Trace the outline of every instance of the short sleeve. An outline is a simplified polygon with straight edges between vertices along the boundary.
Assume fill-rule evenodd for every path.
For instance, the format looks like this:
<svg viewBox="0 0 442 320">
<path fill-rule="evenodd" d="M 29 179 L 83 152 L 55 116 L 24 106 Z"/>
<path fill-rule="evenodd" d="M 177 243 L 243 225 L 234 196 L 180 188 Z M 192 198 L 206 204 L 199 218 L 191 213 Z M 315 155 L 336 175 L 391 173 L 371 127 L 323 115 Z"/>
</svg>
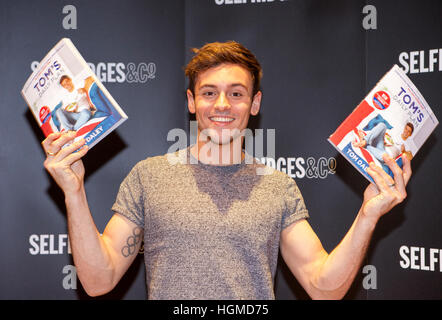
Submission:
<svg viewBox="0 0 442 320">
<path fill-rule="evenodd" d="M 142 182 L 140 176 L 140 167 L 142 167 L 138 164 L 134 166 L 134 167 L 126 177 L 121 184 L 117 195 L 116 200 L 112 207 L 113 211 L 125 217 L 139 226 L 144 228 L 144 212 L 143 187 Z"/>
<path fill-rule="evenodd" d="M 284 229 L 293 223 L 297 221 L 302 219 L 309 218 L 308 210 L 305 205 L 304 200 L 298 187 L 295 181 L 291 178 L 287 176 L 287 185 L 286 189 L 283 194 L 285 205 L 285 210 L 282 217 L 282 229 Z"/>
</svg>

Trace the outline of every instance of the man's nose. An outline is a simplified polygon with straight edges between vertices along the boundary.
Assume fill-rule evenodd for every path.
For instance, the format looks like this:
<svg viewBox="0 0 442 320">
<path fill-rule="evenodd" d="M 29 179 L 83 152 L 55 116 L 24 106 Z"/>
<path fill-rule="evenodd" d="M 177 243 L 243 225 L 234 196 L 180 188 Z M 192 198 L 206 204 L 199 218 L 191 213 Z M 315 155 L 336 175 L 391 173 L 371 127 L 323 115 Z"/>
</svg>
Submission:
<svg viewBox="0 0 442 320">
<path fill-rule="evenodd" d="M 214 108 L 220 111 L 230 110 L 230 103 L 225 93 L 223 92 L 221 92 L 215 102 Z"/>
</svg>

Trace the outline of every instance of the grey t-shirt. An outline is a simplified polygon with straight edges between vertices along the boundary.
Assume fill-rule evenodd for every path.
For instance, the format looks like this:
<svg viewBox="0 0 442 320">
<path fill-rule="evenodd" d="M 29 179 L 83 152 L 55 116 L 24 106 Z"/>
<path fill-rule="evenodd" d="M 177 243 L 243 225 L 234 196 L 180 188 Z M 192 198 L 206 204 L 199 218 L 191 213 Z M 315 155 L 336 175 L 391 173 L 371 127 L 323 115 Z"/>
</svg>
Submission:
<svg viewBox="0 0 442 320">
<path fill-rule="evenodd" d="M 276 270 L 281 231 L 294 222 L 309 216 L 301 194 L 293 179 L 285 174 L 257 163 L 220 166 L 201 164 L 189 164 L 189 152 L 181 153 L 179 163 L 171 164 L 166 155 L 149 158 L 137 163 L 122 183 L 112 210 L 124 216 L 144 229 L 144 249 L 147 287 L 149 299 L 274 299 L 273 282 Z M 265 175 L 257 174 L 257 168 L 268 170 Z"/>
</svg>

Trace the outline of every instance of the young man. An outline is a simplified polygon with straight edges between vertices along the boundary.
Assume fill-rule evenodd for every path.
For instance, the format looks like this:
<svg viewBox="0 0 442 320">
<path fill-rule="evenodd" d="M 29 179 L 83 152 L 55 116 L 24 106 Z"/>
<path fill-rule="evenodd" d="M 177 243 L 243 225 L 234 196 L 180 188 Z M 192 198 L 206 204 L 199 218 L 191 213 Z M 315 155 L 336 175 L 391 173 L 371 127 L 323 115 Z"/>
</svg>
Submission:
<svg viewBox="0 0 442 320">
<path fill-rule="evenodd" d="M 357 140 L 352 142 L 353 147 L 365 148 L 378 160 L 379 160 L 383 168 L 386 172 L 390 171 L 382 156 L 387 153 L 390 157 L 395 158 L 404 153 L 410 161 L 413 157 L 410 146 L 407 140 L 412 134 L 414 130 L 413 124 L 408 122 L 404 126 L 403 132 L 392 137 L 387 134 L 387 126 L 384 122 L 380 122 L 371 129 L 367 135 L 361 130 L 358 131 L 359 141 Z"/>
<path fill-rule="evenodd" d="M 86 79 L 84 87 L 77 85 L 77 88 L 70 77 L 64 74 L 60 79 L 59 83 L 67 92 L 63 99 L 63 106 L 56 111 L 56 115 L 63 128 L 66 130 L 78 130 L 90 120 L 96 110 L 95 106 L 89 101 L 87 92 L 90 85 L 91 78 Z"/>
<path fill-rule="evenodd" d="M 43 141 L 43 147 L 48 155 L 44 165 L 64 192 L 68 215 L 68 226 L 72 252 L 78 275 L 87 293 L 94 296 L 109 292 L 119 281 L 134 259 L 144 234 L 144 248 L 149 299 L 274 299 L 273 284 L 279 248 L 287 265 L 310 296 L 315 299 L 336 299 L 344 296 L 357 273 L 368 246 L 373 230 L 379 218 L 406 197 L 405 187 L 411 175 L 410 162 L 404 157 L 404 172 L 389 158 L 384 159 L 394 173 L 394 180 L 380 168 L 373 165 L 367 170 L 376 183 L 365 190 L 363 203 L 352 226 L 342 241 L 329 255 L 307 221 L 308 213 L 301 195 L 293 179 L 276 170 L 258 175 L 257 168 L 266 170 L 262 164 L 247 161 L 247 156 L 235 147 L 242 138 L 240 131 L 246 127 L 249 116 L 259 113 L 262 94 L 259 90 L 261 71 L 259 63 L 251 52 L 237 42 L 207 44 L 197 51 L 185 70 L 190 82 L 187 94 L 189 112 L 195 113 L 198 124 L 198 143 L 179 155 L 183 161 L 170 163 L 167 156 L 152 157 L 139 162 L 121 184 L 117 199 L 112 208 L 115 212 L 101 236 L 95 226 L 88 207 L 83 181 L 84 169 L 81 159 L 88 151 L 85 147 L 73 154 L 84 142 L 79 142 L 62 149 L 62 145 L 72 140 L 75 134 L 53 134 Z"/>
</svg>

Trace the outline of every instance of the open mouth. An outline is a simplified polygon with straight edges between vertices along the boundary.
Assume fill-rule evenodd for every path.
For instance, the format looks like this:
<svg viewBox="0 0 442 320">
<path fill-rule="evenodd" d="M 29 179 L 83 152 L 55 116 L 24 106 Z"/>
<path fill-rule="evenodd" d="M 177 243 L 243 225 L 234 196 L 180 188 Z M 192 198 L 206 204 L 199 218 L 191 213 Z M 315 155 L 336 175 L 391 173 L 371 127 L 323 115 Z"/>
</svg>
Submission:
<svg viewBox="0 0 442 320">
<path fill-rule="evenodd" d="M 226 117 L 217 116 L 215 117 L 209 117 L 210 120 L 215 122 L 224 123 L 229 123 L 235 120 L 234 118 Z"/>
</svg>

